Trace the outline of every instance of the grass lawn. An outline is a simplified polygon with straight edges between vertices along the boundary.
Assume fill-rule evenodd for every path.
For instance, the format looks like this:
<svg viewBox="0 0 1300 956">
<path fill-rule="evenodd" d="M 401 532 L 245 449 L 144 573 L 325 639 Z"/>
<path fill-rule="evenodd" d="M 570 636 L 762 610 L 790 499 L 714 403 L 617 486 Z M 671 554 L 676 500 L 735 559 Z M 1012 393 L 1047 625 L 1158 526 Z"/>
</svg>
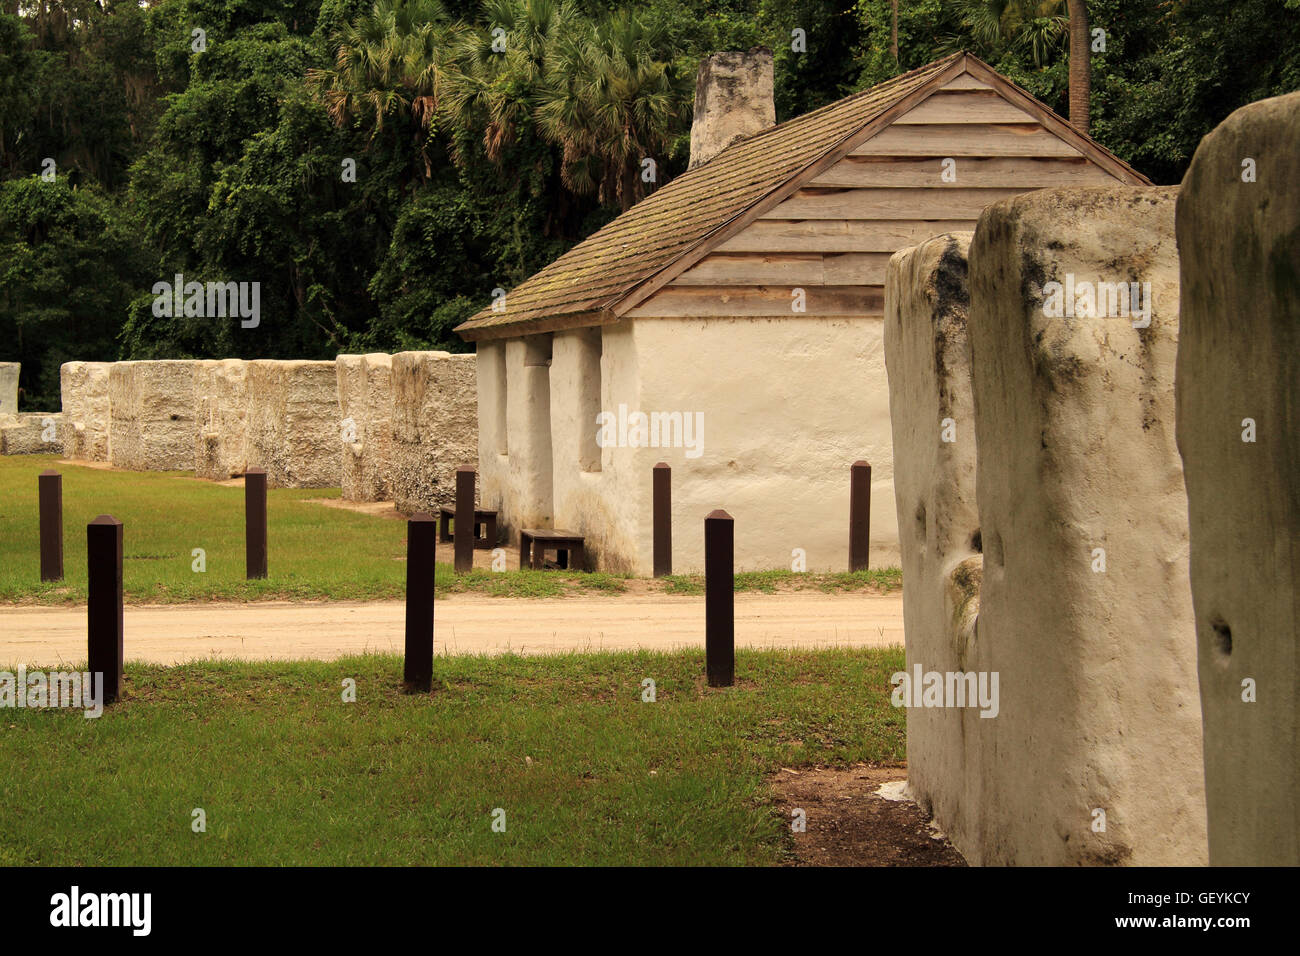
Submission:
<svg viewBox="0 0 1300 956">
<path fill-rule="evenodd" d="M 128 665 L 124 700 L 93 720 L 76 711 L 0 710 L 0 865 L 339 864 L 775 864 L 790 854 L 789 821 L 773 803 L 767 777 L 782 767 L 901 761 L 904 756 L 904 712 L 889 705 L 889 675 L 905 666 L 902 649 L 812 652 L 738 651 L 736 688 L 704 687 L 702 652 L 438 658 L 432 695 L 402 694 L 400 658 L 375 656 L 306 663 L 200 663 L 172 668 Z M 340 699 L 344 678 L 356 680 L 356 703 Z M 641 702 L 644 678 L 655 680 L 657 702 Z M 193 809 L 206 812 L 207 832 L 191 831 Z M 505 810 L 505 833 L 492 832 L 493 810 Z"/>
<path fill-rule="evenodd" d="M 203 600 L 331 599 L 336 600 L 401 599 L 405 588 L 406 522 L 319 505 L 313 500 L 340 497 L 339 489 L 272 489 L 268 492 L 270 578 L 259 581 L 245 581 L 243 489 L 199 480 L 183 472 L 124 472 L 58 464 L 58 456 L 0 456 L 0 603 L 84 603 L 86 599 L 86 523 L 106 512 L 124 522 L 124 593 L 128 603 L 170 603 Z M 457 577 L 448 564 L 439 564 L 435 575 L 439 595 L 472 590 L 496 596 L 551 597 L 573 594 L 618 594 L 627 589 L 626 578 L 614 575 L 511 570 L 497 573 L 480 569 Z M 49 467 L 63 474 L 65 581 L 45 584 L 39 580 L 37 475 Z M 738 573 L 735 590 L 888 590 L 902 585 L 897 568 L 849 574 L 795 574 L 786 570 Z M 666 594 L 703 594 L 703 575 L 678 575 L 654 585 Z M 195 548 L 203 548 L 206 571 L 193 570 Z"/>
</svg>

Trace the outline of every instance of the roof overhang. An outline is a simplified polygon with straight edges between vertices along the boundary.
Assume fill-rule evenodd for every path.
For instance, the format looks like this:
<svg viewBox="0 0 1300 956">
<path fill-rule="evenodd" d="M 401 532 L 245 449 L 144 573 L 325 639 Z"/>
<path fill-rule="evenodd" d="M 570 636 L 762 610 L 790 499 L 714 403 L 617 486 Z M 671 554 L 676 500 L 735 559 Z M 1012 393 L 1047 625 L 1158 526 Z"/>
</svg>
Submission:
<svg viewBox="0 0 1300 956">
<path fill-rule="evenodd" d="M 466 341 L 475 342 L 521 337 L 536 334 L 616 324 L 620 317 L 608 310 L 589 310 L 585 311 L 508 322 L 496 325 L 471 326 L 469 321 L 453 329 Z"/>
</svg>

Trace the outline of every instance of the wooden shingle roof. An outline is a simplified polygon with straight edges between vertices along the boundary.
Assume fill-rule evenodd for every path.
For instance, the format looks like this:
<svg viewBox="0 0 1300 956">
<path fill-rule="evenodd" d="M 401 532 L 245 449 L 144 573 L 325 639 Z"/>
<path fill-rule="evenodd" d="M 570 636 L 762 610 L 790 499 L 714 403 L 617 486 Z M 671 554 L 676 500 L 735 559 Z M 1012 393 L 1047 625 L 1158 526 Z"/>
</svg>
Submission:
<svg viewBox="0 0 1300 956">
<path fill-rule="evenodd" d="M 501 311 L 485 308 L 455 329 L 468 341 L 610 323 L 751 220 L 760 208 L 766 208 L 955 77 L 968 70 L 997 85 L 1001 92 L 1038 116 L 1047 127 L 1135 183 L 1146 180 L 1085 135 L 1076 132 L 1048 108 L 973 56 L 959 52 L 829 105 L 760 132 L 727 148 L 710 160 L 666 184 L 511 291 Z"/>
</svg>

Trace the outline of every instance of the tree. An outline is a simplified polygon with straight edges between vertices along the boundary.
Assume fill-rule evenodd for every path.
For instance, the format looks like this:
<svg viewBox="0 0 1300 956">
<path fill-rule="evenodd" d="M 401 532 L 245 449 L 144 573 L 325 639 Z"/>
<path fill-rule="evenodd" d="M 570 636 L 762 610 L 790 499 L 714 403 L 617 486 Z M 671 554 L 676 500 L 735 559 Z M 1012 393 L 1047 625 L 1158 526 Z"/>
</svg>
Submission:
<svg viewBox="0 0 1300 956">
<path fill-rule="evenodd" d="M 1089 21 L 1086 0 L 1068 0 L 1070 53 L 1069 58 L 1069 119 L 1071 124 L 1082 133 L 1088 133 L 1089 125 L 1091 78 Z"/>
<path fill-rule="evenodd" d="M 320 91 L 332 117 L 339 124 L 358 116 L 380 131 L 386 117 L 408 115 L 428 126 L 437 108 L 444 63 L 441 51 L 452 35 L 440 0 L 380 0 L 354 21 L 343 26 L 335 39 L 335 66 L 331 69 L 310 68 L 307 79 Z"/>
<path fill-rule="evenodd" d="M 607 17 L 593 28 L 572 30 L 555 41 L 548 53 L 546 75 L 535 110 L 543 136 L 563 149 L 562 181 L 578 194 L 596 193 L 601 202 L 616 203 L 626 211 L 659 181 L 658 169 L 676 136 L 686 125 L 690 81 L 675 69 L 668 55 L 671 39 L 662 24 L 622 10 Z"/>
<path fill-rule="evenodd" d="M 74 187 L 65 177 L 46 181 L 35 175 L 0 183 L 0 337 L 6 357 L 22 362 L 22 383 L 28 408 L 55 410 L 59 407 L 59 366 L 70 360 L 113 360 L 119 356 L 115 338 L 132 295 L 144 285 L 149 274 L 148 257 L 141 252 L 143 241 L 121 209 L 96 185 Z"/>
</svg>

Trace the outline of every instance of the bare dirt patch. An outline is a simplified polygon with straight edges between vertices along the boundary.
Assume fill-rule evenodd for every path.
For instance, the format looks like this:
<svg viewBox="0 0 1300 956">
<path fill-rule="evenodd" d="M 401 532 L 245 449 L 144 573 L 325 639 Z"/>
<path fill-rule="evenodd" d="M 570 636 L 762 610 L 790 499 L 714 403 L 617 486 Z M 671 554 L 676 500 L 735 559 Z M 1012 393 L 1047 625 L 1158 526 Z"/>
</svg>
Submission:
<svg viewBox="0 0 1300 956">
<path fill-rule="evenodd" d="M 364 502 L 330 498 L 306 499 L 313 504 L 380 517 L 406 520 L 407 516 L 397 511 L 394 502 L 388 501 Z"/>
<path fill-rule="evenodd" d="M 780 810 L 787 820 L 797 807 L 806 813 L 806 832 L 793 832 L 796 857 L 790 866 L 966 866 L 965 861 L 949 842 L 934 830 L 927 815 L 911 800 L 892 801 L 875 794 L 882 784 L 905 781 L 906 767 L 860 764 L 847 769 L 819 768 L 796 770 L 782 768 L 772 780 Z"/>
</svg>

